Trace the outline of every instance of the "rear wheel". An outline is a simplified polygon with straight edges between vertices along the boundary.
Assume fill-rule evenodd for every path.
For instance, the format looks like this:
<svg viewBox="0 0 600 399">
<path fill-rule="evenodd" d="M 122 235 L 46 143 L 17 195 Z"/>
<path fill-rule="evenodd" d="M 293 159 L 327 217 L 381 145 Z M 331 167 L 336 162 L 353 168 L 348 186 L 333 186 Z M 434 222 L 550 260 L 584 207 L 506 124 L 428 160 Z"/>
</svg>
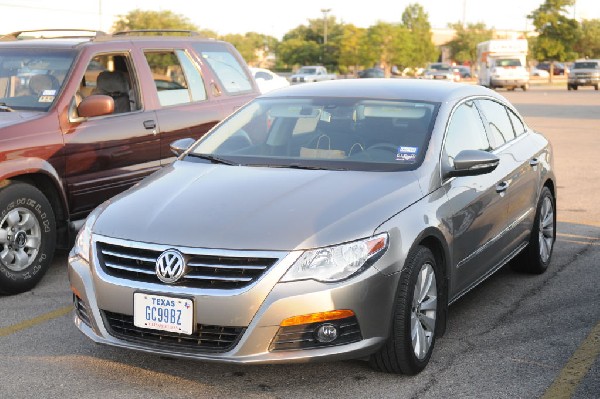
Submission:
<svg viewBox="0 0 600 399">
<path fill-rule="evenodd" d="M 594 84 L 594 89 L 597 91 L 599 89 L 599 85 L 597 83 L 595 86 Z"/>
<path fill-rule="evenodd" d="M 438 266 L 430 249 L 419 245 L 409 256 L 404 269 L 401 275 L 397 292 L 390 336 L 382 348 L 370 357 L 370 365 L 377 370 L 393 373 L 401 373 L 409 375 L 417 374 L 425 368 L 429 361 L 435 344 L 438 309 Z"/>
<path fill-rule="evenodd" d="M 54 253 L 56 240 L 56 225 L 53 211 L 49 202 L 42 192 L 31 185 L 19 182 L 10 182 L 8 186 L 0 191 L 0 294 L 15 294 L 30 290 L 37 284 L 49 267 Z"/>
<path fill-rule="evenodd" d="M 551 258 L 556 235 L 556 220 L 555 201 L 548 187 L 543 187 L 538 203 L 533 227 L 528 245 L 523 252 L 516 257 L 511 263 L 512 268 L 516 270 L 536 274 L 540 274 L 546 271 L 550 263 Z"/>
</svg>

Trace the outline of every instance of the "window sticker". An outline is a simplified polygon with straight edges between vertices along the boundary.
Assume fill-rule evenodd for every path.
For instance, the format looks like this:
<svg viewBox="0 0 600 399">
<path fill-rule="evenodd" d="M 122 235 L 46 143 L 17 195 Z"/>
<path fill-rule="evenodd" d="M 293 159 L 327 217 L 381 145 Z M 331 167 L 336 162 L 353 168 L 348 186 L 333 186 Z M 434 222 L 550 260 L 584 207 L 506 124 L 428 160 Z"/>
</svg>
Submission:
<svg viewBox="0 0 600 399">
<path fill-rule="evenodd" d="M 49 103 L 53 102 L 53 101 L 55 97 L 54 95 L 43 95 L 38 98 L 38 102 L 43 103 Z"/>
<path fill-rule="evenodd" d="M 411 164 L 416 162 L 416 160 L 419 148 L 418 147 L 400 146 L 397 151 L 396 160 L 401 163 Z"/>
<path fill-rule="evenodd" d="M 42 95 L 45 96 L 55 96 L 56 94 L 56 90 L 51 89 L 47 89 L 43 91 Z"/>
</svg>

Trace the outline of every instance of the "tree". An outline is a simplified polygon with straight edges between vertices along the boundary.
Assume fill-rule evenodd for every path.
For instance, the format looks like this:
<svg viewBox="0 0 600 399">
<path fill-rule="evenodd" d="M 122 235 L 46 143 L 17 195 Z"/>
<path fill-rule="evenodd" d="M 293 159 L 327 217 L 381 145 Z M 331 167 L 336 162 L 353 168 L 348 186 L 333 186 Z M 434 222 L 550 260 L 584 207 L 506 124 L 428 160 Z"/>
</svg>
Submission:
<svg viewBox="0 0 600 399">
<path fill-rule="evenodd" d="M 549 60 L 564 61 L 571 60 L 577 57 L 577 53 L 573 49 L 581 34 L 579 25 L 577 21 L 566 16 L 567 11 L 566 8 L 574 4 L 576 0 L 546 0 L 540 7 L 533 11 L 526 17 L 532 20 L 539 37 L 535 40 L 532 53 L 535 58 L 539 60 Z"/>
<path fill-rule="evenodd" d="M 228 42 L 235 46 L 245 60 L 249 63 L 253 63 L 259 61 L 259 58 L 265 56 L 269 52 L 276 49 L 277 43 L 277 39 L 273 37 L 253 32 L 249 32 L 244 35 L 238 34 L 230 34 L 218 37 L 221 39 Z"/>
<path fill-rule="evenodd" d="M 364 65 L 364 57 L 360 47 L 362 41 L 366 33 L 366 29 L 357 27 L 351 24 L 343 25 L 342 31 L 343 31 L 340 42 L 339 57 L 338 63 L 339 63 L 340 72 L 347 73 L 351 66 L 356 72 L 359 68 L 359 66 Z"/>
<path fill-rule="evenodd" d="M 578 53 L 579 57 L 600 58 L 600 19 L 593 19 L 591 20 L 583 20 L 581 23 L 581 34 L 579 39 L 573 49 Z"/>
<path fill-rule="evenodd" d="M 409 30 L 405 27 L 399 24 L 392 24 L 383 22 L 379 22 L 368 28 L 365 38 L 361 46 L 361 50 L 364 54 L 366 65 L 370 66 L 374 64 L 381 66 L 385 71 L 388 77 L 390 73 L 391 67 L 395 65 L 401 67 L 410 65 L 410 55 L 413 49 Z"/>
<path fill-rule="evenodd" d="M 411 59 L 410 66 L 424 66 L 429 62 L 435 61 L 438 57 L 439 52 L 432 41 L 432 37 L 431 26 L 428 20 L 428 15 L 420 4 L 415 3 L 407 6 L 402 15 L 402 25 L 410 31 L 411 35 L 411 40 L 413 44 L 413 50 L 411 53 Z"/>
<path fill-rule="evenodd" d="M 283 62 L 288 65 L 308 65 L 317 63 L 321 55 L 321 48 L 315 41 L 306 41 L 300 38 L 293 38 L 282 41 L 279 47 L 278 54 Z"/>
<path fill-rule="evenodd" d="M 214 38 L 218 36 L 215 32 L 208 30 L 201 30 L 187 18 L 181 15 L 168 11 L 147 11 L 136 9 L 124 15 L 119 16 L 119 19 L 113 24 L 112 31 L 119 31 L 153 29 L 169 29 L 186 30 L 198 32 L 204 36 Z"/>
<path fill-rule="evenodd" d="M 485 24 L 481 22 L 474 24 L 468 24 L 466 28 L 459 22 L 453 24 L 449 24 L 449 27 L 454 29 L 456 34 L 454 39 L 447 43 L 451 52 L 453 60 L 459 63 L 468 63 L 471 65 L 475 65 L 477 58 L 477 45 L 478 43 L 492 39 L 493 35 L 493 29 L 487 29 Z"/>
</svg>

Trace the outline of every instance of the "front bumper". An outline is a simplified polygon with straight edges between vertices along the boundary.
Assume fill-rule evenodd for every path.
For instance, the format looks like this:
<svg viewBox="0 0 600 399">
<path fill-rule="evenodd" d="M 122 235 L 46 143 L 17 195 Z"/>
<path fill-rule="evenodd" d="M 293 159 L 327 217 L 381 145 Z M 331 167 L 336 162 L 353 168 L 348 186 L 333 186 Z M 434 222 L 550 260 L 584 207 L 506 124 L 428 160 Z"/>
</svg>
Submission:
<svg viewBox="0 0 600 399">
<path fill-rule="evenodd" d="M 500 78 L 492 78 L 491 80 L 491 84 L 495 87 L 519 87 L 528 85 L 529 81 L 528 79 L 522 78 L 512 78 L 508 79 Z"/>
<path fill-rule="evenodd" d="M 240 363 L 304 362 L 322 359 L 333 360 L 364 357 L 376 351 L 385 341 L 389 333 L 392 310 L 399 275 L 384 276 L 374 266 L 343 283 L 327 284 L 314 281 L 279 282 L 281 277 L 298 257 L 298 253 L 291 253 L 284 257 L 256 283 L 246 289 L 228 292 L 224 290 L 190 289 L 184 287 L 132 281 L 107 275 L 97 264 L 98 258 L 94 258 L 92 266 L 77 256 L 69 257 L 69 278 L 74 294 L 76 309 L 74 320 L 76 325 L 84 334 L 97 343 L 158 354 L 209 361 Z M 241 333 L 226 351 L 203 350 L 195 348 L 157 344 L 153 341 L 121 336 L 107 325 L 106 313 L 115 313 L 129 317 L 133 315 L 133 294 L 140 291 L 160 295 L 191 298 L 194 302 L 195 320 L 198 324 L 240 329 Z M 360 329 L 360 339 L 355 342 L 304 349 L 282 350 L 270 350 L 283 320 L 290 317 L 347 308 L 354 312 Z"/>
</svg>

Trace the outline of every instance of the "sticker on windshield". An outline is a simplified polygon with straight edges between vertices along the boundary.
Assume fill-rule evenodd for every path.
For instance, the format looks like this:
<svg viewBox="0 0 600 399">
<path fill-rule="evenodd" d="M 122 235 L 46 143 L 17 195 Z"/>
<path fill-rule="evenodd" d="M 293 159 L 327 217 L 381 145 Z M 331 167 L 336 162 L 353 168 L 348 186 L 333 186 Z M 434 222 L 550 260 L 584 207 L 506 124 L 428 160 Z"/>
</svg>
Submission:
<svg viewBox="0 0 600 399">
<path fill-rule="evenodd" d="M 55 96 L 56 94 L 56 90 L 51 89 L 47 89 L 42 92 L 43 97 L 44 96 Z"/>
<path fill-rule="evenodd" d="M 38 102 L 43 103 L 48 103 L 53 101 L 55 97 L 54 95 L 43 95 L 38 98 Z"/>
<path fill-rule="evenodd" d="M 396 157 L 396 161 L 398 161 L 401 163 L 415 163 L 418 152 L 418 147 L 400 146 L 398 149 Z"/>
</svg>

